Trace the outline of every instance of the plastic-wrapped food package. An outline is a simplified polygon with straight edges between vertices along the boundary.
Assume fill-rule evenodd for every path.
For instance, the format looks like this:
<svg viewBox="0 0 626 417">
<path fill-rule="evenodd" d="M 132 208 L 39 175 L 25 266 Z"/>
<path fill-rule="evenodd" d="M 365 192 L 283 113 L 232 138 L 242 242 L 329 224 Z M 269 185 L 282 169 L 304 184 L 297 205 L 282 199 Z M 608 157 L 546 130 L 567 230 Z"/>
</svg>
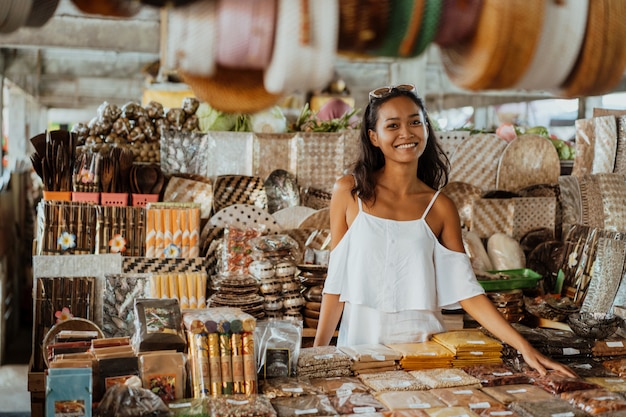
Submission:
<svg viewBox="0 0 626 417">
<path fill-rule="evenodd" d="M 446 407 L 444 403 L 428 390 L 422 391 L 391 391 L 376 393 L 375 395 L 378 400 L 382 402 L 385 406 L 391 410 L 406 410 L 423 409 L 441 407 Z"/>
<path fill-rule="evenodd" d="M 480 380 L 468 374 L 461 369 L 451 368 L 438 368 L 440 369 L 435 369 L 415 371 L 408 372 L 421 383 L 433 388 L 466 387 L 480 387 Z"/>
<path fill-rule="evenodd" d="M 611 372 L 622 377 L 626 377 L 626 358 L 621 358 L 617 359 L 613 359 L 602 362 L 602 365 Z"/>
<path fill-rule="evenodd" d="M 161 398 L 148 389 L 121 384 L 117 384 L 107 390 L 103 398 L 95 411 L 95 415 L 101 417 L 133 417 L 152 416 L 157 417 L 170 415 L 170 411 Z"/>
<path fill-rule="evenodd" d="M 182 330 L 182 317 L 178 299 L 136 299 L 134 307 L 135 313 L 135 334 L 133 338 L 133 343 L 135 350 L 139 352 L 159 350 L 169 350 L 173 349 L 181 352 L 185 350 L 186 344 L 186 339 Z"/>
<path fill-rule="evenodd" d="M 576 407 L 583 410 L 585 412 L 594 415 L 611 411 L 626 410 L 626 399 L 618 393 L 614 393 L 605 389 L 597 389 L 593 390 L 589 390 L 565 392 L 560 397 L 568 401 Z"/>
<path fill-rule="evenodd" d="M 416 409 L 400 409 L 402 410 L 384 411 L 379 414 L 385 417 L 430 417 L 424 410 Z"/>
<path fill-rule="evenodd" d="M 340 415 L 351 414 L 359 414 L 375 412 L 386 410 L 386 407 L 369 393 L 357 392 L 349 392 L 346 391 L 342 392 L 337 392 L 337 394 L 329 397 L 331 404 Z"/>
<path fill-rule="evenodd" d="M 257 357 L 257 371 L 260 379 L 279 377 L 284 377 L 295 376 L 301 349 L 302 325 L 292 320 L 276 320 L 274 321 L 259 321 L 254 332 L 256 359 Z"/>
<path fill-rule="evenodd" d="M 494 398 L 486 394 L 478 389 L 474 389 L 465 387 L 457 387 L 453 388 L 443 388 L 430 390 L 431 393 L 436 396 L 448 406 L 459 406 L 466 407 L 477 412 L 487 409 L 499 404 Z"/>
<path fill-rule="evenodd" d="M 526 267 L 526 260 L 524 252 L 519 242 L 513 238 L 503 233 L 496 233 L 489 238 L 487 244 L 487 252 L 495 270 L 502 270 L 521 269 Z"/>
<path fill-rule="evenodd" d="M 444 408 L 429 409 L 423 410 L 431 417 L 457 417 L 461 416 L 466 417 L 478 417 L 477 413 L 465 407 L 448 407 Z"/>
<path fill-rule="evenodd" d="M 488 255 L 484 245 L 481 239 L 477 233 L 470 231 L 463 230 L 462 237 L 465 250 L 469 257 L 472 266 L 474 270 L 483 272 L 493 270 L 494 268 L 491 260 Z"/>
<path fill-rule="evenodd" d="M 400 352 L 381 344 L 377 345 L 366 345 L 344 346 L 340 347 L 340 350 L 351 357 L 351 359 L 355 361 L 370 362 L 378 361 L 399 360 L 403 357 Z"/>
<path fill-rule="evenodd" d="M 586 414 L 582 411 L 574 407 L 566 401 L 558 398 L 554 398 L 548 401 L 532 402 L 515 402 L 510 405 L 510 408 L 524 417 L 550 417 L 557 416 L 580 417 L 584 417 Z"/>
<path fill-rule="evenodd" d="M 584 379 L 589 382 L 593 384 L 599 386 L 599 388 L 604 388 L 612 392 L 626 392 L 626 379 L 619 377 L 589 377 Z"/>
<path fill-rule="evenodd" d="M 403 371 L 383 371 L 385 372 L 362 374 L 357 377 L 374 392 L 397 391 L 416 391 L 429 389 L 429 386 L 423 383 L 418 381 L 407 372 Z"/>
<path fill-rule="evenodd" d="M 367 386 L 357 378 L 353 377 L 329 377 L 325 378 L 315 378 L 310 380 L 311 384 L 318 388 L 323 394 L 332 395 L 340 395 L 355 392 L 368 392 L 369 390 Z"/>
<path fill-rule="evenodd" d="M 575 378 L 567 376 L 555 371 L 551 371 L 545 375 L 541 376 L 537 374 L 532 377 L 534 384 L 542 388 L 552 394 L 559 394 L 563 392 L 592 389 L 596 389 L 600 387 L 593 383 L 584 380 L 580 378 Z"/>
<path fill-rule="evenodd" d="M 279 417 L 298 417 L 304 415 L 308 417 L 323 416 L 329 416 L 339 414 L 332 406 L 329 399 L 326 395 L 306 395 L 308 396 L 292 397 L 281 397 L 270 400 Z"/>
<path fill-rule="evenodd" d="M 464 371 L 480 380 L 482 386 L 496 386 L 518 384 L 525 384 L 530 383 L 530 380 L 526 374 L 514 371 L 510 368 L 503 364 L 479 364 L 464 368 Z"/>
<path fill-rule="evenodd" d="M 308 378 L 296 377 L 276 377 L 278 378 L 273 378 L 262 380 L 259 386 L 260 393 L 271 399 L 278 397 L 293 397 L 305 395 L 315 395 L 325 393 L 320 388 L 311 383 Z"/>
<path fill-rule="evenodd" d="M 272 406 L 269 399 L 261 395 L 251 395 L 236 394 L 232 395 L 228 395 L 212 397 L 209 403 L 210 415 L 213 417 L 276 417 L 276 412 Z"/>
<path fill-rule="evenodd" d="M 579 376 L 584 378 L 589 377 L 613 377 L 617 376 L 617 374 L 604 367 L 601 361 L 597 359 L 593 358 L 586 358 L 573 361 L 567 361 L 563 363 L 568 366 Z"/>
<path fill-rule="evenodd" d="M 483 387 L 483 391 L 502 403 L 507 405 L 516 401 L 530 401 L 528 402 L 536 401 L 549 400 L 553 398 L 553 396 L 541 388 L 530 384 L 514 384 L 516 385 L 511 385 L 492 387 Z"/>
</svg>

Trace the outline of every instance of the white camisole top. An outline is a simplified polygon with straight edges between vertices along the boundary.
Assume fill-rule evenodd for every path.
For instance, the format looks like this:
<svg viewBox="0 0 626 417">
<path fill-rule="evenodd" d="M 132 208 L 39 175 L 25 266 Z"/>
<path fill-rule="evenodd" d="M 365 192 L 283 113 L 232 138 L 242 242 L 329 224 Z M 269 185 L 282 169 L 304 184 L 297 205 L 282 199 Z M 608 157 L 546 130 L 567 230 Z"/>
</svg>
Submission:
<svg viewBox="0 0 626 417">
<path fill-rule="evenodd" d="M 363 211 L 362 200 L 358 199 L 359 211 L 349 229 L 331 253 L 324 293 L 340 294 L 340 301 L 345 303 L 339 331 L 338 346 L 350 346 L 362 344 L 423 342 L 429 339 L 430 335 L 445 331 L 441 314 L 441 308 L 460 308 L 457 302 L 485 292 L 476 279 L 467 254 L 447 249 L 441 244 L 425 220 L 438 195 L 437 191 L 421 217 L 415 220 L 399 221 L 377 217 Z"/>
</svg>

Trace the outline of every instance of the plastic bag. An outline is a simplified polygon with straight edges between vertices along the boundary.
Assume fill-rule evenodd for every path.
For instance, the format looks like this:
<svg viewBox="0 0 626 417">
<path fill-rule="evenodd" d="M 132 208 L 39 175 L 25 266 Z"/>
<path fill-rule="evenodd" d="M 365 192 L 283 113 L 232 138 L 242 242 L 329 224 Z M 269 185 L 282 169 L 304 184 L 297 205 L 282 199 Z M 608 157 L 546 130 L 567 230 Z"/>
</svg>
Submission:
<svg viewBox="0 0 626 417">
<path fill-rule="evenodd" d="M 257 367 L 258 374 L 261 379 L 276 377 L 282 377 L 295 376 L 301 344 L 302 330 L 302 323 L 290 320 L 276 320 L 274 321 L 258 321 L 255 331 Z"/>
<path fill-rule="evenodd" d="M 148 416 L 154 417 L 171 416 L 172 414 L 169 409 L 162 400 L 158 396 L 147 389 L 120 384 L 117 384 L 107 390 L 103 398 L 100 402 L 94 414 L 99 417 L 125 417 Z"/>
<path fill-rule="evenodd" d="M 487 252 L 495 270 L 502 270 L 521 269 L 525 268 L 526 262 L 524 251 L 523 251 L 519 242 L 513 238 L 503 233 L 496 233 L 489 238 L 487 245 Z"/>
</svg>

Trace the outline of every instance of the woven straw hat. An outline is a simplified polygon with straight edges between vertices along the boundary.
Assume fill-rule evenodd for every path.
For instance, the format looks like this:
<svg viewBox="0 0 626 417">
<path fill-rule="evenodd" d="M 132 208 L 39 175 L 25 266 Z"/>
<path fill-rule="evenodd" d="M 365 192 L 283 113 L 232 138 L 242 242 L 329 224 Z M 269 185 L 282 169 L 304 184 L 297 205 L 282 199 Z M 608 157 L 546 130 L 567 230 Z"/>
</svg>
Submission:
<svg viewBox="0 0 626 417">
<path fill-rule="evenodd" d="M 236 113 L 255 113 L 270 107 L 277 103 L 281 96 L 276 94 L 272 94 L 266 91 L 263 84 L 263 70 L 238 69 L 226 68 L 218 65 L 214 73 L 211 77 L 198 76 L 179 71 L 184 82 L 190 86 L 197 98 L 207 102 L 214 108 L 223 112 Z"/>
<path fill-rule="evenodd" d="M 591 95 L 598 95 L 609 91 L 621 80 L 626 64 L 626 50 L 623 46 L 623 40 L 626 36 L 626 2 L 619 0 L 594 0 L 589 2 L 589 9 L 585 37 L 577 62 L 572 72 L 562 86 L 561 94 L 568 97 Z"/>
<path fill-rule="evenodd" d="M 442 62 L 449 77 L 458 86 L 472 90 L 511 88 L 522 76 L 528 67 L 536 49 L 541 32 L 537 28 L 542 26 L 544 16 L 545 4 L 542 0 L 484 0 L 476 30 L 472 37 L 463 43 L 442 49 Z"/>
</svg>

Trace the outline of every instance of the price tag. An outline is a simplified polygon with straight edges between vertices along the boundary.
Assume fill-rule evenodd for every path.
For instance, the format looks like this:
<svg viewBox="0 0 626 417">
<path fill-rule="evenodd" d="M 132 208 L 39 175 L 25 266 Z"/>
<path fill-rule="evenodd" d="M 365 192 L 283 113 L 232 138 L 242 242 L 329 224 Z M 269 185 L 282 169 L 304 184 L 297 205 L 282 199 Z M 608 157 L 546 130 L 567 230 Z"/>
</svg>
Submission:
<svg viewBox="0 0 626 417">
<path fill-rule="evenodd" d="M 469 344 L 479 344 L 484 345 L 485 343 L 485 341 L 481 340 L 470 340 L 466 342 Z"/>
<path fill-rule="evenodd" d="M 247 400 L 239 400 L 227 399 L 227 401 L 229 404 L 238 405 L 245 405 L 249 403 L 249 401 Z"/>
<path fill-rule="evenodd" d="M 491 406 L 489 402 L 480 402 L 476 403 L 470 403 L 469 405 L 470 409 L 481 409 L 490 408 Z"/>
<path fill-rule="evenodd" d="M 334 355 L 332 354 L 324 354 L 322 355 L 316 355 L 315 354 L 314 359 L 319 360 L 328 360 L 332 359 Z"/>
<path fill-rule="evenodd" d="M 313 414 L 318 413 L 318 409 L 316 408 L 312 408 L 308 409 L 294 410 L 294 414 L 297 415 Z"/>
<path fill-rule="evenodd" d="M 526 389 L 522 388 L 523 389 L 509 390 L 505 391 L 510 394 L 514 394 L 525 393 L 528 391 Z"/>
<path fill-rule="evenodd" d="M 409 408 L 414 409 L 422 409 L 431 408 L 431 407 L 430 403 L 416 403 L 412 404 L 409 404 Z"/>
<path fill-rule="evenodd" d="M 571 412 L 562 412 L 564 413 L 559 413 L 551 414 L 551 417 L 574 417 L 575 415 L 575 413 Z"/>
<path fill-rule="evenodd" d="M 372 359 L 373 359 L 377 361 L 384 361 L 386 359 L 384 355 L 372 355 Z"/>
<path fill-rule="evenodd" d="M 580 354 L 580 350 L 573 348 L 563 348 L 563 355 L 576 355 Z"/>
<path fill-rule="evenodd" d="M 364 406 L 360 407 L 355 407 L 353 408 L 353 412 L 356 414 L 373 413 L 377 412 L 376 411 L 375 407 L 367 406 Z"/>
<path fill-rule="evenodd" d="M 285 392 L 298 393 L 302 393 L 303 391 L 304 390 L 300 387 L 285 387 L 281 389 Z"/>
<path fill-rule="evenodd" d="M 458 391 L 454 391 L 453 394 L 458 395 L 472 395 L 473 393 L 473 391 L 471 390 L 456 390 Z"/>
<path fill-rule="evenodd" d="M 624 347 L 624 345 L 622 341 L 607 341 L 606 343 L 607 347 L 616 348 L 620 348 Z"/>
</svg>

